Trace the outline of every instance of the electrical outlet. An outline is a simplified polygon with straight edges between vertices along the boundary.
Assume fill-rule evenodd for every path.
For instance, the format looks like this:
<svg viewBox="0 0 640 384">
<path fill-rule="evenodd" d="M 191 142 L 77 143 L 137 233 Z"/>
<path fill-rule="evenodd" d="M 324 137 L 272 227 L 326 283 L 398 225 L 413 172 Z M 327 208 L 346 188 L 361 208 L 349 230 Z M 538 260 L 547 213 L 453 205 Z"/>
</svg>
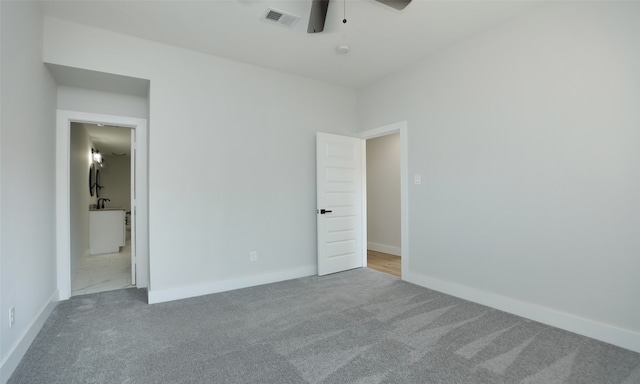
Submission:
<svg viewBox="0 0 640 384">
<path fill-rule="evenodd" d="M 254 262 L 257 261 L 257 251 L 251 251 L 250 254 L 250 261 Z"/>
<path fill-rule="evenodd" d="M 9 328 L 12 328 L 15 322 L 15 309 L 12 305 L 9 310 L 10 314 L 9 312 L 10 319 L 9 317 Z"/>
</svg>

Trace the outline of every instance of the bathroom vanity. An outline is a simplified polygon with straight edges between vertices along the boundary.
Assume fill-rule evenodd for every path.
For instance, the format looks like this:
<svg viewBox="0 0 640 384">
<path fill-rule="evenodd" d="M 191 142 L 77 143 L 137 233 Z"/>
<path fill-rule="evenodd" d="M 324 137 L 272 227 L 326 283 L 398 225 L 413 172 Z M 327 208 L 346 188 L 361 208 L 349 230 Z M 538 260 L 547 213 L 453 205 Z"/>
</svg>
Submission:
<svg viewBox="0 0 640 384">
<path fill-rule="evenodd" d="M 125 209 L 109 208 L 89 211 L 89 240 L 90 254 L 94 255 L 108 253 L 118 253 L 120 247 L 125 245 Z"/>
</svg>

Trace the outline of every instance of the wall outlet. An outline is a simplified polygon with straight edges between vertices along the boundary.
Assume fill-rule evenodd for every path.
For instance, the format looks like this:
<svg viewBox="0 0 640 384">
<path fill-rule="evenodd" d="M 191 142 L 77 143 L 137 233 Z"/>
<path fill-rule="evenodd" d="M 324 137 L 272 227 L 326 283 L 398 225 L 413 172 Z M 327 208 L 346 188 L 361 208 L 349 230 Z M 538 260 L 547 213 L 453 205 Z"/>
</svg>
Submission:
<svg viewBox="0 0 640 384">
<path fill-rule="evenodd" d="M 250 261 L 254 262 L 257 261 L 257 251 L 251 251 L 250 254 Z"/>
<path fill-rule="evenodd" d="M 15 322 L 15 309 L 12 305 L 9 310 L 9 328 L 12 328 Z"/>
</svg>

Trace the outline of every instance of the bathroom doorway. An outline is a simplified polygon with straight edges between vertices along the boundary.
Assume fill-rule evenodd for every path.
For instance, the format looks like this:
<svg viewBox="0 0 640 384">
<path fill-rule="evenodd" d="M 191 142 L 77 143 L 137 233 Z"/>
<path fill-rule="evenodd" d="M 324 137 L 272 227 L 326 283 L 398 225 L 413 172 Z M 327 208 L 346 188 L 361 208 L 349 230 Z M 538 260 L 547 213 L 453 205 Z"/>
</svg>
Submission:
<svg viewBox="0 0 640 384">
<path fill-rule="evenodd" d="M 72 293 L 72 282 L 74 294 L 83 294 L 132 286 L 139 288 L 148 288 L 149 265 L 148 258 L 148 206 L 147 123 L 144 119 L 62 110 L 58 110 L 57 127 L 56 191 L 57 229 L 57 254 L 58 288 L 61 300 L 69 299 Z M 82 257 L 96 257 L 110 254 L 121 261 L 119 268 L 122 278 L 118 284 L 103 284 L 110 282 L 108 277 L 93 276 L 85 287 L 80 287 L 73 282 Z M 100 144 L 101 138 L 92 139 L 86 127 L 81 132 L 80 139 L 75 135 L 76 123 L 86 126 L 96 125 L 120 130 L 130 137 L 129 147 L 130 153 L 123 154 L 121 150 Z M 108 158 L 112 160 L 111 166 L 118 167 L 114 159 L 130 156 L 129 164 L 130 174 L 130 202 L 116 196 L 127 193 L 116 192 L 117 185 L 110 181 Z M 120 213 L 120 218 L 108 222 L 113 223 L 102 227 L 94 225 L 98 229 L 99 239 L 107 243 L 105 249 L 102 242 L 91 243 L 90 220 L 94 214 Z M 121 242 L 114 244 L 111 238 L 119 233 Z M 130 254 L 128 267 L 124 262 Z M 75 146 L 76 141 L 81 141 L 81 146 Z M 105 263 L 115 267 L 113 262 L 107 263 L 104 256 Z M 112 183 L 110 189 L 106 182 Z M 92 263 L 99 260 L 91 258 Z M 132 250 L 126 254 L 127 248 Z"/>
<path fill-rule="evenodd" d="M 71 296 L 135 287 L 135 248 L 131 246 L 135 241 L 132 231 L 132 185 L 135 175 L 135 170 L 132 166 L 135 152 L 132 141 L 134 134 L 131 128 L 108 125 L 72 122 L 70 129 L 70 184 L 71 200 L 70 204 L 71 228 Z M 89 182 L 85 181 L 87 177 L 87 158 L 88 154 Z"/>
</svg>

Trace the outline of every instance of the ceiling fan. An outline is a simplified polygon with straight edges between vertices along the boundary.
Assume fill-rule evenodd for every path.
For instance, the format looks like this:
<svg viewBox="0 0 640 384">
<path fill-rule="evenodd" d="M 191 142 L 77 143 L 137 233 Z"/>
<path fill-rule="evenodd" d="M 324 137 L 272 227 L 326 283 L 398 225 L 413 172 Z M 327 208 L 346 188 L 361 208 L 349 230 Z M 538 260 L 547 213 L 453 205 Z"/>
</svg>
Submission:
<svg viewBox="0 0 640 384">
<path fill-rule="evenodd" d="M 312 4 L 307 33 L 317 33 L 323 31 L 330 0 L 312 0 Z M 413 0 L 374 0 L 398 10 L 402 10 Z M 342 21 L 346 23 L 346 19 Z"/>
</svg>

